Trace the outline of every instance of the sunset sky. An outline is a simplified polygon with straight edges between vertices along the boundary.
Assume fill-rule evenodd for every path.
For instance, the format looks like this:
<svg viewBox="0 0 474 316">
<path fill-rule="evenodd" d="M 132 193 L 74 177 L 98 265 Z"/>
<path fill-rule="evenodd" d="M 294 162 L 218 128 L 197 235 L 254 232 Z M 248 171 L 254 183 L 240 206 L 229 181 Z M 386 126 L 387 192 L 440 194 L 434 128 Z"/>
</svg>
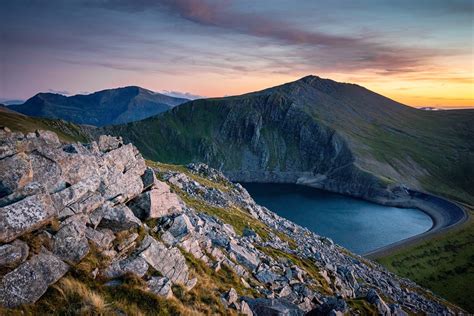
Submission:
<svg viewBox="0 0 474 316">
<path fill-rule="evenodd" d="M 474 107 L 474 1 L 413 0 L 383 1 L 378 0 L 354 1 L 283 1 L 279 0 L 259 1 L 244 0 L 202 1 L 183 0 L 171 1 L 89 1 L 37 1 L 1 1 L 0 14 L 0 60 L 1 64 L 0 98 L 25 99 L 41 91 L 67 94 L 86 93 L 119 86 L 136 85 L 156 91 L 191 97 L 232 95 L 257 90 L 290 81 L 311 74 L 340 81 L 356 83 L 411 106 Z"/>
</svg>

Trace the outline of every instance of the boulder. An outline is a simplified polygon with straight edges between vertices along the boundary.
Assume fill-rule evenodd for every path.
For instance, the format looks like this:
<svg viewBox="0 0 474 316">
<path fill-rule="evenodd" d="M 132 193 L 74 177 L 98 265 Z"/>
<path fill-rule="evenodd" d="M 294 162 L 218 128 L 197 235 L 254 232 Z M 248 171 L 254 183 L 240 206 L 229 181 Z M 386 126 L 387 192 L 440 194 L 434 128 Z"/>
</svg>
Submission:
<svg viewBox="0 0 474 316">
<path fill-rule="evenodd" d="M 168 230 L 168 231 L 175 239 L 179 240 L 181 239 L 190 233 L 191 233 L 194 228 L 189 218 L 186 214 L 182 214 L 176 217 L 175 217 L 171 226 Z"/>
<path fill-rule="evenodd" d="M 174 295 L 171 288 L 172 284 L 170 280 L 168 278 L 164 277 L 152 277 L 151 279 L 147 281 L 147 286 L 149 291 L 159 296 L 161 296 L 166 298 L 170 298 Z"/>
<path fill-rule="evenodd" d="M 257 256 L 256 254 L 252 253 L 246 248 L 239 245 L 238 244 L 236 240 L 231 240 L 228 247 L 228 251 L 232 254 L 235 255 L 236 260 L 240 263 L 252 270 L 256 269 L 260 262 L 260 260 Z"/>
<path fill-rule="evenodd" d="M 78 263 L 89 253 L 89 246 L 88 241 L 85 235 L 86 226 L 84 221 L 79 218 L 74 218 L 62 226 L 54 237 L 53 253 L 60 258 L 65 261 L 73 263 Z"/>
<path fill-rule="evenodd" d="M 152 267 L 164 276 L 170 279 L 174 283 L 183 285 L 187 285 L 188 281 L 188 276 L 189 274 L 185 259 L 178 248 L 174 247 L 168 248 L 162 243 L 147 235 L 142 243 L 142 248 L 144 249 L 139 255 L 146 260 Z"/>
<path fill-rule="evenodd" d="M 91 241 L 96 248 L 100 251 L 104 251 L 108 249 L 112 246 L 112 242 L 114 241 L 115 237 L 114 233 L 110 229 L 104 228 L 105 229 L 100 229 L 100 228 L 96 230 L 92 228 L 88 227 L 86 227 L 85 231 L 85 235 L 87 239 Z"/>
<path fill-rule="evenodd" d="M 278 315 L 291 316 L 301 316 L 305 314 L 299 307 L 283 299 L 271 299 L 259 298 L 255 299 L 245 298 L 244 300 L 250 307 L 250 308 L 255 315 L 264 316 L 274 316 Z"/>
<path fill-rule="evenodd" d="M 368 302 L 375 305 L 378 311 L 379 316 L 380 315 L 387 315 L 387 316 L 391 315 L 391 312 L 389 307 L 379 295 L 375 289 L 370 289 L 367 294 L 366 298 Z"/>
<path fill-rule="evenodd" d="M 122 146 L 123 144 L 122 138 L 120 136 L 119 138 L 106 135 L 102 135 L 99 137 L 98 144 L 99 150 L 105 153 L 118 148 Z"/>
<path fill-rule="evenodd" d="M 235 289 L 233 288 L 231 288 L 226 294 L 225 292 L 224 298 L 227 302 L 229 304 L 236 303 L 239 297 Z"/>
<path fill-rule="evenodd" d="M 11 244 L 7 244 L 0 246 L 0 268 L 5 267 L 9 268 L 13 268 L 17 266 L 28 258 L 29 249 L 28 245 L 24 242 L 19 240 L 14 240 Z"/>
<path fill-rule="evenodd" d="M 28 157 L 25 153 L 19 153 L 17 154 L 0 160 L 0 198 L 10 194 L 23 187 L 33 179 L 33 172 L 31 167 L 31 163 Z"/>
<path fill-rule="evenodd" d="M 163 182 L 157 181 L 153 189 L 150 190 L 143 193 L 129 203 L 130 207 L 136 216 L 144 220 L 152 218 L 158 218 L 175 214 L 178 214 L 182 212 L 182 203 L 179 197 L 175 194 L 170 192 L 169 186 Z"/>
<path fill-rule="evenodd" d="M 8 242 L 20 236 L 25 233 L 40 227 L 46 223 L 57 214 L 49 195 L 41 193 L 27 197 L 17 202 L 0 208 L 0 242 Z"/>
<path fill-rule="evenodd" d="M 158 183 L 155 173 L 152 168 L 148 167 L 147 167 L 144 173 L 141 177 L 143 184 L 143 189 L 146 190 L 154 186 Z"/>
<path fill-rule="evenodd" d="M 240 310 L 239 312 L 244 315 L 248 316 L 252 316 L 254 315 L 250 307 L 246 301 L 242 301 L 240 305 Z"/>
<path fill-rule="evenodd" d="M 59 280 L 68 270 L 68 265 L 55 256 L 45 251 L 33 257 L 28 261 L 22 264 L 16 269 L 4 276 L 0 284 L 0 304 L 6 307 L 11 308 L 24 304 L 31 304 L 37 301 L 46 291 L 48 286 Z"/>
<path fill-rule="evenodd" d="M 105 269 L 104 276 L 108 278 L 115 278 L 120 277 L 126 274 L 130 273 L 140 277 L 144 276 L 148 270 L 148 264 L 142 257 L 133 256 L 121 260 L 115 261 L 108 267 Z"/>
<path fill-rule="evenodd" d="M 87 198 L 86 194 L 88 193 L 97 191 L 101 182 L 99 175 L 90 177 L 80 181 L 73 185 L 65 189 L 50 195 L 57 210 L 60 211 L 67 206 L 71 206 L 75 203 Z M 76 208 L 75 212 L 81 212 L 83 207 L 85 208 L 85 206 L 78 208 L 76 204 Z M 103 202 L 103 199 L 99 199 L 98 202 Z"/>
<path fill-rule="evenodd" d="M 100 222 L 99 226 L 105 228 L 110 228 L 112 231 L 117 232 L 130 229 L 130 228 L 137 227 L 141 226 L 141 222 L 126 205 L 120 205 L 115 207 L 109 207 L 104 210 L 103 216 Z"/>
</svg>

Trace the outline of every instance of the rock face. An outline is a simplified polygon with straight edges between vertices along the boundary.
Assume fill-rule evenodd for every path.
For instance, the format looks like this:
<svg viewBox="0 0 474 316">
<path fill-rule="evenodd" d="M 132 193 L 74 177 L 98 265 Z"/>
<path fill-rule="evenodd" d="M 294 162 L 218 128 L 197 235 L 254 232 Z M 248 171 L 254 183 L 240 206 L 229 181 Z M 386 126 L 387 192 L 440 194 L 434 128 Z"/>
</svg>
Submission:
<svg viewBox="0 0 474 316">
<path fill-rule="evenodd" d="M 26 243 L 16 239 L 13 243 L 0 246 L 0 267 L 15 267 L 22 262 L 28 257 L 29 249 L 28 245 Z"/>
<path fill-rule="evenodd" d="M 170 192 L 170 188 L 166 183 L 160 182 L 154 182 L 153 186 L 151 190 L 143 193 L 132 201 L 131 200 L 130 207 L 135 215 L 142 220 L 157 218 L 169 215 L 177 214 L 182 212 L 182 203 L 176 195 Z"/>
<path fill-rule="evenodd" d="M 8 242 L 25 233 L 41 226 L 46 223 L 56 215 L 57 211 L 54 207 L 50 197 L 48 194 L 39 194 L 27 197 L 15 203 L 0 208 L 0 242 Z"/>
<path fill-rule="evenodd" d="M 40 132 L 25 135 L 2 129 L 0 133 L 0 165 L 8 170 L 9 166 L 19 167 L 17 173 L 1 173 L 0 222 L 0 305 L 6 308 L 19 308 L 24 304 L 34 304 L 56 282 L 70 270 L 67 279 L 75 278 L 77 274 L 100 286 L 122 286 L 121 291 L 134 286 L 134 296 L 141 291 L 178 302 L 184 298 L 202 296 L 198 305 L 215 304 L 211 309 L 226 308 L 245 315 L 337 315 L 362 313 L 352 301 L 361 300 L 382 315 L 410 313 L 451 314 L 462 311 L 448 306 L 434 295 L 408 280 L 399 278 L 376 264 L 358 256 L 256 204 L 242 186 L 229 182 L 220 172 L 200 163 L 174 169 L 150 163 L 154 168 L 147 167 L 144 160 L 132 144 L 124 145 L 120 139 L 102 136 L 98 143 L 61 145 L 54 133 Z"/>
<path fill-rule="evenodd" d="M 3 277 L 0 287 L 0 302 L 3 306 L 10 307 L 14 307 L 23 304 L 33 303 L 45 293 L 49 285 L 54 283 L 62 277 L 68 271 L 68 265 L 63 262 L 53 255 L 48 253 L 40 253 L 14 270 Z"/>
</svg>

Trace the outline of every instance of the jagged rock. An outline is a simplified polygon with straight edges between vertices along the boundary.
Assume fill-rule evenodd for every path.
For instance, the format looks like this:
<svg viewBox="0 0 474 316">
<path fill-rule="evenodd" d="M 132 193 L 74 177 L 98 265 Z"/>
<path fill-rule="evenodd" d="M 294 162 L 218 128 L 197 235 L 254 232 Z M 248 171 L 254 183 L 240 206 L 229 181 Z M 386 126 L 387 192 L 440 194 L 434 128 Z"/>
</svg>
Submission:
<svg viewBox="0 0 474 316">
<path fill-rule="evenodd" d="M 105 153 L 118 148 L 123 145 L 123 143 L 122 138 L 119 138 L 106 135 L 102 135 L 99 137 L 98 144 L 99 150 Z"/>
<path fill-rule="evenodd" d="M 0 160 L 0 197 L 8 195 L 23 187 L 24 186 L 33 179 L 33 172 L 31 168 L 31 163 L 28 157 L 25 153 L 20 153 Z"/>
<path fill-rule="evenodd" d="M 228 250 L 230 253 L 235 255 L 237 261 L 247 267 L 251 270 L 253 270 L 257 267 L 260 262 L 259 258 L 254 254 L 245 248 L 237 244 L 237 241 L 233 240 L 231 240 L 228 247 Z"/>
<path fill-rule="evenodd" d="M 73 263 L 78 263 L 86 256 L 89 251 L 89 245 L 85 235 L 86 223 L 79 218 L 77 218 L 62 226 L 62 227 L 54 237 L 53 253 L 60 258 L 65 261 Z"/>
<path fill-rule="evenodd" d="M 232 288 L 223 296 L 227 303 L 227 305 L 229 305 L 233 303 L 236 303 L 239 297 L 235 289 L 233 288 Z"/>
<path fill-rule="evenodd" d="M 240 313 L 247 316 L 252 316 L 254 315 L 250 307 L 246 301 L 242 301 L 240 306 Z"/>
<path fill-rule="evenodd" d="M 136 256 L 132 256 L 134 257 L 130 257 L 120 260 L 112 262 L 109 267 L 107 267 L 103 275 L 108 278 L 115 278 L 120 277 L 126 274 L 131 273 L 140 277 L 144 276 L 147 271 L 149 267 L 146 261 L 142 257 Z"/>
<path fill-rule="evenodd" d="M 152 218 L 156 218 L 182 213 L 182 203 L 179 197 L 175 194 L 170 192 L 169 186 L 165 182 L 156 181 L 153 189 L 150 190 L 143 193 L 129 203 L 130 207 L 136 216 L 144 220 Z"/>
<path fill-rule="evenodd" d="M 164 277 L 153 277 L 148 281 L 147 282 L 148 290 L 153 293 L 159 296 L 161 296 L 166 298 L 170 298 L 174 295 L 171 288 L 172 284 L 170 280 L 168 278 Z"/>
<path fill-rule="evenodd" d="M 11 308 L 24 304 L 29 304 L 33 303 L 41 297 L 46 291 L 48 286 L 59 280 L 68 270 L 69 266 L 55 256 L 49 253 L 44 252 L 33 257 L 28 261 L 22 264 L 17 268 L 3 277 L 0 286 L 0 301 L 1 305 Z"/>
<path fill-rule="evenodd" d="M 17 266 L 28 258 L 29 249 L 28 245 L 24 242 L 19 240 L 14 240 L 11 244 L 7 244 L 0 246 L 0 268 L 3 267 L 13 268 Z"/>
<path fill-rule="evenodd" d="M 156 177 L 155 173 L 152 168 L 148 167 L 147 167 L 143 175 L 141 176 L 143 184 L 143 190 L 146 190 L 155 185 L 158 181 Z"/>
<path fill-rule="evenodd" d="M 71 186 L 65 189 L 51 195 L 51 197 L 56 208 L 59 211 L 63 210 L 66 206 L 70 206 L 77 202 L 82 198 L 88 193 L 97 191 L 101 182 L 99 176 L 94 176 L 82 180 Z M 83 208 L 87 207 L 88 203 L 82 203 L 81 207 L 77 207 L 78 205 L 76 204 L 76 210 L 74 210 L 75 214 L 83 211 Z M 94 201 L 91 203 L 99 205 L 104 201 L 101 197 L 98 201 Z"/>
<path fill-rule="evenodd" d="M 168 231 L 175 239 L 179 240 L 189 234 L 194 228 L 189 218 L 186 214 L 182 214 L 176 217 L 175 217 L 171 226 L 168 230 Z"/>
<path fill-rule="evenodd" d="M 255 276 L 260 282 L 265 283 L 270 283 L 270 284 L 277 280 L 279 277 L 279 276 L 271 271 L 267 268 L 265 269 L 263 269 L 255 274 Z"/>
<path fill-rule="evenodd" d="M 89 240 L 97 247 L 99 251 L 103 251 L 109 249 L 112 245 L 112 243 L 115 238 L 115 236 L 111 229 L 98 229 L 96 230 L 89 227 L 86 227 L 85 231 L 85 235 L 87 238 Z"/>
<path fill-rule="evenodd" d="M 105 228 L 110 228 L 112 231 L 117 232 L 129 229 L 134 227 L 138 227 L 142 224 L 140 220 L 136 218 L 132 211 L 125 205 L 118 205 L 120 206 L 106 208 L 104 211 L 103 216 L 100 222 L 99 226 Z"/>
<path fill-rule="evenodd" d="M 252 311 L 255 315 L 264 316 L 273 316 L 277 315 L 294 316 L 299 316 L 304 315 L 304 312 L 297 306 L 285 300 L 281 299 L 270 299 L 260 298 L 254 299 L 244 298 L 244 301 L 248 303 Z"/>
<path fill-rule="evenodd" d="M 174 283 L 184 285 L 188 282 L 188 269 L 185 258 L 181 253 L 178 248 L 174 247 L 168 248 L 162 243 L 147 235 L 142 243 L 142 248 L 144 249 L 139 255 L 146 260 L 153 268 L 169 279 Z"/>
<path fill-rule="evenodd" d="M 40 227 L 48 222 L 57 213 L 53 206 L 50 196 L 47 194 L 38 194 L 33 196 L 27 197 L 17 202 L 0 208 L 0 242 L 8 242 L 25 233 Z"/>
<path fill-rule="evenodd" d="M 379 315 L 383 315 L 387 316 L 391 315 L 391 312 L 389 307 L 379 295 L 375 289 L 370 289 L 367 294 L 366 297 L 367 301 L 375 305 L 378 311 Z"/>
</svg>

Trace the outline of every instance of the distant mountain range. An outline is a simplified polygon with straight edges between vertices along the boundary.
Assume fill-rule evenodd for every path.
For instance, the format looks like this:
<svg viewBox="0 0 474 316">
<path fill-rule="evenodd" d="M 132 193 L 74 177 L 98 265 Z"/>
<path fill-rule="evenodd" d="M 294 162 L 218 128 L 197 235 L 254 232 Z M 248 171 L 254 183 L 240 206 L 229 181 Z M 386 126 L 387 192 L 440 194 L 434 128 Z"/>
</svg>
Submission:
<svg viewBox="0 0 474 316">
<path fill-rule="evenodd" d="M 134 86 L 120 88 L 104 90 L 86 95 L 65 96 L 60 94 L 48 93 L 40 93 L 32 97 L 22 104 L 10 105 L 9 108 L 20 113 L 35 117 L 52 118 L 63 119 L 72 123 L 100 126 L 125 123 L 140 120 L 160 113 L 166 111 L 175 106 L 188 101 L 188 99 L 172 97 Z"/>
</svg>

